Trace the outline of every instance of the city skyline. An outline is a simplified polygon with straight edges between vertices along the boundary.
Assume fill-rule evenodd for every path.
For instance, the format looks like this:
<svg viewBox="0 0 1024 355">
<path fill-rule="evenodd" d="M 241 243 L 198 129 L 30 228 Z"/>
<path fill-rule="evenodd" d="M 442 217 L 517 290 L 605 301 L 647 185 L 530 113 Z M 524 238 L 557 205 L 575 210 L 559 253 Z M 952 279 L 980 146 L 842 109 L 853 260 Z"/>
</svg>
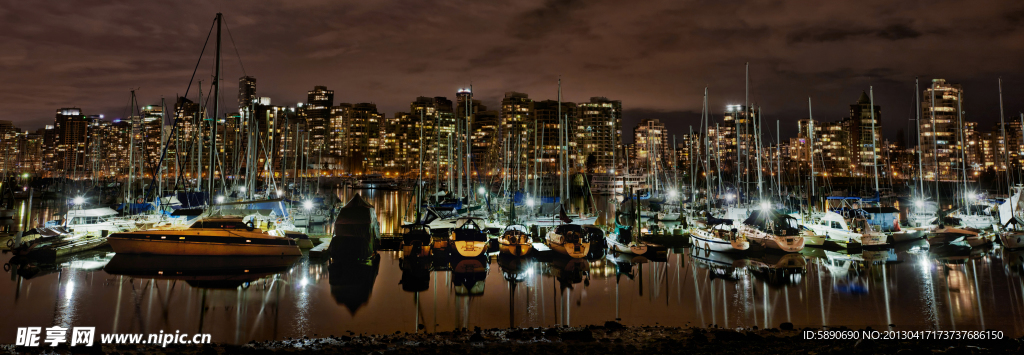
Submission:
<svg viewBox="0 0 1024 355">
<path fill-rule="evenodd" d="M 474 84 L 476 98 L 489 107 L 497 107 L 505 91 L 523 92 L 538 100 L 555 99 L 558 76 L 562 76 L 564 100 L 581 103 L 596 95 L 623 101 L 623 127 L 631 127 L 643 119 L 660 119 L 674 135 L 685 133 L 688 125 L 697 125 L 704 86 L 709 86 L 711 112 L 721 118 L 725 105 L 744 104 L 744 62 L 750 62 L 750 101 L 764 108 L 765 123 L 779 119 L 786 128 L 806 117 L 806 97 L 815 99 L 815 118 L 831 122 L 847 116 L 849 103 L 873 85 L 876 102 L 885 112 L 883 136 L 891 140 L 913 115 L 914 76 L 925 82 L 937 77 L 964 86 L 966 118 L 986 129 L 998 120 L 997 77 L 1004 77 L 1005 114 L 1012 116 L 1023 109 L 1024 75 L 1013 65 L 1024 51 L 1019 45 L 1024 6 L 999 2 L 890 4 L 879 2 L 848 4 L 790 3 L 773 5 L 756 1 L 725 4 L 646 4 L 622 10 L 621 4 L 550 1 L 511 4 L 514 15 L 501 15 L 492 4 L 363 4 L 330 6 L 321 4 L 264 4 L 257 8 L 230 2 L 184 6 L 157 4 L 116 12 L 120 5 L 84 6 L 70 13 L 54 3 L 49 12 L 15 3 L 0 6 L 6 53 L 1 56 L 0 118 L 30 130 L 44 126 L 55 107 L 80 107 L 85 113 L 121 117 L 131 88 L 138 88 L 139 101 L 147 105 L 182 94 L 214 11 L 224 11 L 228 35 L 224 44 L 224 78 L 252 76 L 260 80 L 259 96 L 271 96 L 276 104 L 303 102 L 308 89 L 319 84 L 336 90 L 337 102 L 375 102 L 386 117 L 404 111 L 409 97 L 453 96 L 457 89 Z M 204 58 L 199 77 L 208 83 L 212 58 Z M 232 107 L 233 97 L 222 97 L 223 107 Z M 623 140 L 630 143 L 632 136 L 623 132 Z M 801 11 L 815 16 L 794 16 Z"/>
</svg>

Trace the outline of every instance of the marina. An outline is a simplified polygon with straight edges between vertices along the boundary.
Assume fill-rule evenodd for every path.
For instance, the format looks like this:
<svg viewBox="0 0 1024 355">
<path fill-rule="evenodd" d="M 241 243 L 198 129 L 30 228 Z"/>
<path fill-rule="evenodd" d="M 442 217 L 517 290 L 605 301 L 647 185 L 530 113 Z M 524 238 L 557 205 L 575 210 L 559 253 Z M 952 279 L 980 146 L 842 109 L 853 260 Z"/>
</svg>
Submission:
<svg viewBox="0 0 1024 355">
<path fill-rule="evenodd" d="M 992 246 L 973 248 L 965 244 L 933 248 L 924 240 L 894 244 L 892 248 L 852 254 L 809 247 L 800 253 L 721 253 L 691 246 L 680 236 L 665 238 L 682 244 L 670 247 L 664 256 L 647 256 L 607 251 L 602 256 L 574 259 L 554 254 L 541 243 L 526 257 L 516 257 L 491 248 L 478 258 L 452 258 L 445 255 L 406 256 L 403 250 L 379 250 L 367 262 L 354 263 L 313 256 L 265 257 L 138 256 L 99 249 L 57 258 L 54 263 L 5 264 L 9 276 L 0 281 L 0 316 L 21 319 L 20 325 L 95 325 L 98 332 L 147 332 L 165 329 L 211 333 L 216 341 L 234 344 L 314 335 L 378 334 L 450 331 L 465 328 L 580 326 L 617 320 L 626 325 L 774 327 L 787 322 L 799 327 L 842 326 L 908 330 L 1002 330 L 1009 336 L 1024 336 L 1024 283 L 1024 251 Z M 360 193 L 376 208 L 382 231 L 398 231 L 411 191 L 337 190 L 341 201 Z M 13 342 L 14 324 L 0 325 L 0 341 Z"/>
</svg>

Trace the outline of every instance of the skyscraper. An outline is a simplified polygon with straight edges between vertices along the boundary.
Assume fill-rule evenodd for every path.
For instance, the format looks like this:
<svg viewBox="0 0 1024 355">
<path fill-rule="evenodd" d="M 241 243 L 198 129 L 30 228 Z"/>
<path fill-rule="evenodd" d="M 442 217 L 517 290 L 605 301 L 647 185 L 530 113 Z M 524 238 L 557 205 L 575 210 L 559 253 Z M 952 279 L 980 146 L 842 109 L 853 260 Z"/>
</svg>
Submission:
<svg viewBox="0 0 1024 355">
<path fill-rule="evenodd" d="M 300 107 L 300 117 L 305 120 L 305 126 L 308 132 L 309 140 L 307 144 L 308 158 L 308 162 L 314 162 L 320 171 L 327 168 L 325 161 L 331 159 L 327 139 L 329 135 L 329 130 L 331 115 L 331 110 L 334 100 L 334 95 L 333 90 L 329 90 L 324 86 L 315 86 L 313 90 L 308 91 L 307 99 L 307 103 Z"/>
<path fill-rule="evenodd" d="M 249 76 L 244 76 L 239 79 L 239 86 L 238 103 L 239 111 L 243 112 L 245 107 L 250 107 L 258 101 L 258 97 L 256 95 L 256 78 Z"/>
<path fill-rule="evenodd" d="M 881 157 L 881 149 L 882 139 L 881 132 L 882 126 L 880 121 L 881 115 L 880 106 L 876 105 L 872 107 L 870 99 L 866 92 L 863 93 L 855 104 L 850 105 L 850 115 L 845 124 L 845 130 L 848 140 L 847 147 L 849 152 L 851 176 L 869 176 L 874 174 L 873 166 L 876 154 Z M 874 113 L 874 131 L 872 131 L 872 109 Z M 888 170 L 879 169 L 880 175 Z M 880 163 L 884 159 L 878 159 Z"/>
<path fill-rule="evenodd" d="M 961 147 L 958 136 L 957 114 L 959 99 L 962 95 L 962 89 L 960 85 L 947 83 L 944 79 L 933 79 L 931 87 L 924 89 L 922 97 L 921 137 L 921 146 L 924 168 L 923 174 L 926 179 L 951 179 L 955 177 L 956 173 L 954 169 L 961 164 L 960 153 L 957 149 Z"/>
<path fill-rule="evenodd" d="M 589 162 L 593 161 L 595 172 L 607 172 L 616 168 L 623 157 L 616 157 L 616 152 L 621 151 L 621 128 L 622 108 L 621 101 L 608 99 L 604 97 L 593 97 L 588 102 L 578 104 L 578 124 L 576 131 L 580 159 Z"/>
</svg>

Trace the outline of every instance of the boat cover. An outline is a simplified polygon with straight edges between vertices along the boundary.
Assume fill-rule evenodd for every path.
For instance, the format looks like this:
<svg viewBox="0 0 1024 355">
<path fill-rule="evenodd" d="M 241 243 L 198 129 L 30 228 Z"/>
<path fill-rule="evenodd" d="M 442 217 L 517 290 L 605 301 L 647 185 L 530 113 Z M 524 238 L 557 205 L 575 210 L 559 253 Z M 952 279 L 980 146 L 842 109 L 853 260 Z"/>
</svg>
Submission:
<svg viewBox="0 0 1024 355">
<path fill-rule="evenodd" d="M 329 247 L 332 257 L 346 259 L 365 259 L 375 254 L 375 246 L 380 237 L 380 231 L 377 221 L 374 207 L 361 198 L 361 194 L 356 194 L 346 205 L 339 210 L 334 226 L 334 234 L 333 239 Z"/>
</svg>

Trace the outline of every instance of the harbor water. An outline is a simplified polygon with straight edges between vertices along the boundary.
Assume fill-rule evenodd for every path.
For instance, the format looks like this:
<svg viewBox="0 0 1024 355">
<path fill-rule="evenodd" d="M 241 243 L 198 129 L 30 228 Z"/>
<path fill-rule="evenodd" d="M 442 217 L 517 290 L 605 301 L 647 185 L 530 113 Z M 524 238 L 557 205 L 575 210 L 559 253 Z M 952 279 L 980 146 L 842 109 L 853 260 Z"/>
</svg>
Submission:
<svg viewBox="0 0 1024 355">
<path fill-rule="evenodd" d="M 228 258 L 196 264 L 175 274 L 161 274 L 161 264 L 173 262 L 165 257 L 134 257 L 100 249 L 58 259 L 56 263 L 11 264 L 11 254 L 3 254 L 6 274 L 0 281 L 0 343 L 14 343 L 18 326 L 96 327 L 96 333 L 210 333 L 215 342 L 237 344 L 290 337 L 451 331 L 457 329 L 603 324 L 614 319 L 626 325 L 747 327 L 772 328 L 788 322 L 797 327 L 843 326 L 901 330 L 1000 330 L 1010 337 L 1024 336 L 1024 251 L 1008 251 L 999 247 L 975 248 L 953 246 L 930 250 L 925 240 L 881 250 L 852 254 L 809 249 L 800 254 L 728 255 L 675 245 L 663 261 L 612 253 L 589 260 L 510 258 L 496 253 L 480 260 L 404 259 L 400 251 L 379 251 L 379 259 L 359 264 L 345 264 L 307 258 Z M 408 191 L 361 191 L 376 208 L 384 233 L 395 233 L 400 222 L 413 214 Z M 608 214 L 615 212 L 608 202 L 595 199 L 597 208 Z M 339 198 L 345 202 L 355 191 L 338 190 Z M 33 213 L 45 217 L 50 210 L 40 209 Z"/>
</svg>

